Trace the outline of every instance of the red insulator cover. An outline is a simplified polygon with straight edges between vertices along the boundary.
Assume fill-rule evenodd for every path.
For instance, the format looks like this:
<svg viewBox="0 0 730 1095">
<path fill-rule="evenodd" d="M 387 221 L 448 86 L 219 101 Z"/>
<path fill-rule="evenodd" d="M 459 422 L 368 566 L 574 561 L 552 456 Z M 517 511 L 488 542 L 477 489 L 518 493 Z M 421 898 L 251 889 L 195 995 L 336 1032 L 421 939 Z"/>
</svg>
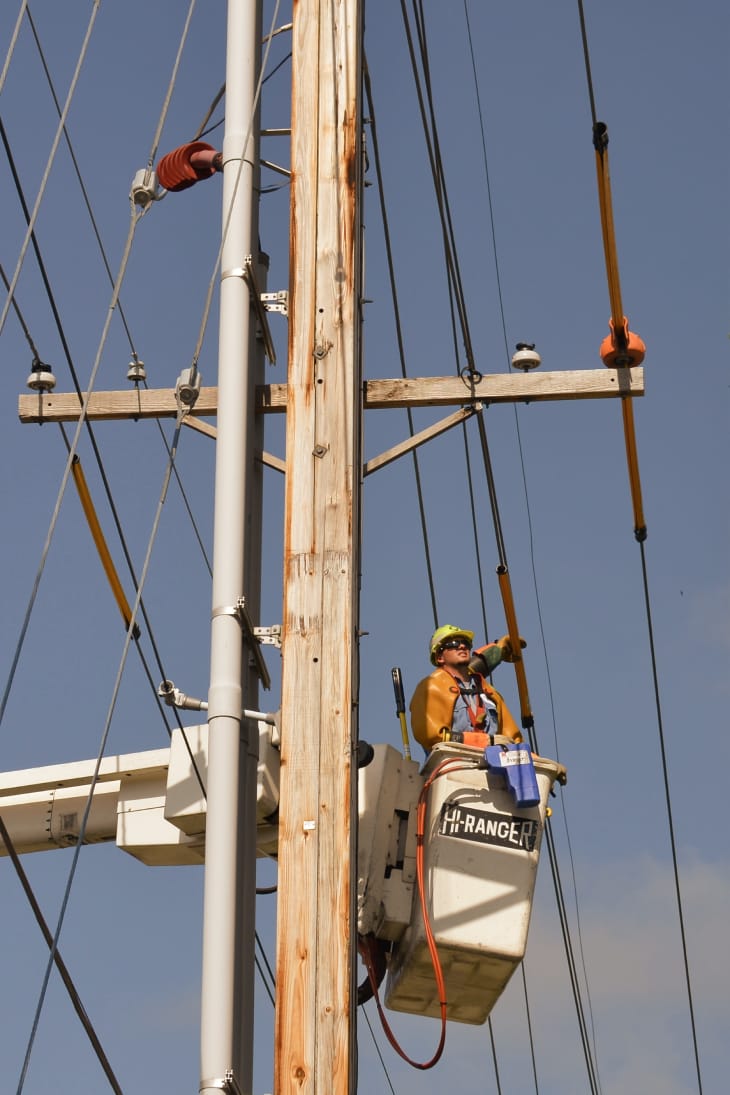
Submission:
<svg viewBox="0 0 730 1095">
<path fill-rule="evenodd" d="M 218 154 L 214 148 L 205 142 L 196 141 L 184 145 L 165 155 L 158 163 L 157 174 L 160 185 L 169 191 L 181 191 L 193 185 L 201 179 L 208 178 L 216 172 L 217 168 L 214 162 Z"/>
<path fill-rule="evenodd" d="M 639 336 L 629 331 L 628 326 L 628 320 L 624 316 L 623 333 L 625 344 L 625 349 L 620 349 L 617 345 L 616 335 L 613 320 L 609 320 L 609 326 L 612 333 L 602 341 L 600 348 L 600 355 L 603 362 L 608 368 L 622 367 L 626 366 L 631 367 L 640 365 L 644 360 L 646 349 L 645 343 Z"/>
</svg>

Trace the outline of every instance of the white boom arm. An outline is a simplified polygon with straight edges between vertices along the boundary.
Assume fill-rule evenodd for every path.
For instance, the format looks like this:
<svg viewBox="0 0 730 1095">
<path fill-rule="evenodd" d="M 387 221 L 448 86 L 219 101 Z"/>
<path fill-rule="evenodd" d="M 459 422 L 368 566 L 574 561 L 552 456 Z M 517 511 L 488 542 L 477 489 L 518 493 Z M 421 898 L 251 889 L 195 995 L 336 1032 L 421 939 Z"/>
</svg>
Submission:
<svg viewBox="0 0 730 1095">
<path fill-rule="evenodd" d="M 77 843 L 92 784 L 93 797 L 84 835 L 84 843 L 112 842 L 148 865 L 201 864 L 204 859 L 207 763 L 207 725 L 173 730 L 170 748 L 104 758 L 98 767 L 93 759 L 0 774 L 0 813 L 18 854 L 72 846 Z M 267 820 L 278 807 L 279 754 L 273 742 L 272 726 L 259 720 L 259 761 L 257 787 L 257 848 L 259 856 L 276 853 L 277 826 Z M 0 855 L 8 854 L 0 840 Z"/>
</svg>

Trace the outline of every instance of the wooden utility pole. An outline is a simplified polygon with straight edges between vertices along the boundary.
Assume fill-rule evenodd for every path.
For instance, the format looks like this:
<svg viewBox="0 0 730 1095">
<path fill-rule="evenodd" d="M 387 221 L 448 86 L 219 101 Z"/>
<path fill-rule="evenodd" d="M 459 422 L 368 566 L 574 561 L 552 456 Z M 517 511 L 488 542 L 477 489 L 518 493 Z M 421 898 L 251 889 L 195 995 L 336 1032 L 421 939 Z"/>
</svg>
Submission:
<svg viewBox="0 0 730 1095">
<path fill-rule="evenodd" d="M 359 0 L 301 0 L 293 6 L 289 369 L 287 399 L 287 455 L 282 652 L 281 756 L 275 1065 L 275 1095 L 349 1095 L 354 1089 L 354 839 L 356 820 L 354 805 L 358 623 L 361 372 L 359 347 L 361 136 L 359 92 L 361 35 Z"/>
</svg>

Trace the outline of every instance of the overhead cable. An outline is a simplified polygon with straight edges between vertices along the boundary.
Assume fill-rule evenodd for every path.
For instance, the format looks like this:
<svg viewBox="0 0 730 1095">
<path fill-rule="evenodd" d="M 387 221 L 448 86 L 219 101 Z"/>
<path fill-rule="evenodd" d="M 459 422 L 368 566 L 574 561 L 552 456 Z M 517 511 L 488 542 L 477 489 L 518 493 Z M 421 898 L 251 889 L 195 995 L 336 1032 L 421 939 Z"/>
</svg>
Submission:
<svg viewBox="0 0 730 1095">
<path fill-rule="evenodd" d="M 73 1006 L 115 1095 L 124 1095 L 121 1088 L 75 985 L 57 947 L 54 952 L 54 963 L 71 1000 Z M 43 936 L 49 947 L 53 946 L 53 937 L 49 929 L 8 831 L 0 815 L 0 838 L 4 843 L 24 892 Z"/>
<path fill-rule="evenodd" d="M 102 732 L 94 770 L 89 785 L 89 792 L 82 817 L 58 917 L 50 948 L 49 958 L 43 979 L 29 1036 L 17 1091 L 17 1095 L 21 1095 L 28 1069 L 50 978 L 81 851 L 83 847 L 94 795 L 121 686 L 122 677 L 133 636 L 134 625 L 149 567 L 171 476 L 171 467 L 176 455 L 184 411 L 180 410 L 178 415 L 170 459 L 167 464 L 138 587 L 107 714 Z"/>
<path fill-rule="evenodd" d="M 523 989 L 523 996 L 525 1004 L 525 1011 L 531 1055 L 531 1060 L 535 1092 L 538 1095 L 538 1080 L 534 1041 L 532 1029 L 531 1014 L 529 1004 L 529 996 L 527 988 L 527 984 L 525 964 L 524 958 L 520 964 Z"/>
<path fill-rule="evenodd" d="M 445 183 L 431 90 L 430 77 L 423 11 L 418 9 L 414 0 L 414 14 L 421 53 L 421 62 L 428 106 L 427 110 L 405 0 L 401 0 L 401 8 L 426 144 L 426 148 L 434 182 L 437 203 L 442 227 L 447 275 L 454 288 L 468 371 L 475 371 L 474 356 L 465 305 L 460 273 L 455 253 L 453 226 L 445 193 Z"/>
<path fill-rule="evenodd" d="M 2 70 L 0 73 L 0 94 L 2 92 L 12 58 L 13 57 L 23 17 L 27 7 L 27 0 L 21 0 L 21 3 L 9 44 Z"/>
<path fill-rule="evenodd" d="M 114 279 L 90 200 L 74 150 L 67 127 L 64 126 L 64 135 L 68 149 L 102 259 L 111 287 L 114 287 Z M 57 112 L 60 118 L 61 110 L 44 53 L 30 10 L 28 10 L 28 18 Z M 209 573 L 211 572 L 211 566 L 199 531 L 176 466 L 174 466 L 174 474 Z M 121 299 L 117 299 L 117 307 L 129 344 L 132 357 L 137 358 L 134 340 L 131 333 L 122 304 Z M 169 447 L 161 423 L 156 419 L 163 444 L 169 453 Z M 109 495 L 108 486 L 105 481 L 111 509 L 115 512 L 113 501 Z M 126 546 L 117 522 L 123 547 L 126 555 Z M 77 393 L 80 395 L 80 389 L 75 379 Z M 72 362 L 68 361 L 71 367 L 73 372 Z M 142 608 L 143 616 L 145 612 L 143 604 Z M 150 633 L 149 621 L 146 621 Z M 133 579 L 135 574 L 131 570 Z"/>
<path fill-rule="evenodd" d="M 502 1091 L 497 1060 L 496 1045 L 491 1014 L 488 1018 L 488 1028 L 495 1074 L 495 1079 L 497 1095 L 502 1095 Z"/>
<path fill-rule="evenodd" d="M 401 4 L 412 67 L 418 90 L 418 98 L 441 219 L 449 280 L 455 294 L 458 314 L 467 357 L 467 366 L 463 374 L 466 383 L 472 382 L 480 375 L 476 369 L 468 322 L 465 299 L 456 252 L 456 246 L 441 157 L 431 86 L 424 14 L 422 4 L 414 2 L 414 13 L 417 25 L 426 96 L 429 106 L 427 117 L 416 61 L 412 37 L 404 0 Z M 520 651 L 519 634 L 515 615 L 495 487 L 482 413 L 478 417 L 479 431 L 490 498 L 490 502 L 499 557 L 498 580 L 514 650 Z M 517 656 L 515 666 L 520 699 L 522 727 L 529 731 L 534 724 L 529 698 L 523 660 Z"/>
<path fill-rule="evenodd" d="M 226 87 L 225 82 L 214 97 L 209 108 L 192 139 L 193 141 L 197 141 L 201 138 L 219 127 L 222 123 L 222 119 L 208 128 L 208 123 L 215 109 L 222 99 L 225 93 Z M 267 73 L 262 82 L 263 84 L 267 83 L 292 56 L 291 50 Z M 272 35 L 268 36 L 265 40 L 269 40 L 275 34 L 281 32 L 281 28 L 279 31 L 274 31 Z M 291 29 L 291 23 L 288 28 Z"/>
<path fill-rule="evenodd" d="M 170 78 L 150 150 L 147 167 L 149 173 L 151 171 L 157 154 L 162 133 L 176 83 L 177 76 L 196 3 L 196 0 L 190 0 Z"/>
<path fill-rule="evenodd" d="M 479 121 L 487 198 L 497 294 L 506 357 L 508 362 L 511 356 L 509 352 L 504 308 L 501 273 L 496 238 L 496 231 L 489 165 L 487 152 L 484 121 L 472 35 L 471 23 L 469 17 L 467 0 L 463 0 L 468 43 L 473 76 L 478 117 Z"/>
<path fill-rule="evenodd" d="M 42 279 L 78 397 L 82 402 L 82 394 L 73 361 L 37 239 L 35 230 L 32 234 L 32 241 Z M 136 587 L 136 577 L 121 526 L 101 457 L 91 425 L 87 419 L 86 426 L 126 560 Z M 17 645 L 0 707 L 0 725 L 4 714 L 5 708 L 14 677 L 35 598 L 36 585 L 29 604 L 25 619 Z M 0 119 L 0 131 L 25 217 L 29 221 L 29 213 L 5 131 Z M 143 668 L 151 687 L 168 736 L 172 733 L 157 693 L 156 686 L 141 647 L 136 644 Z M 161 676 L 166 677 L 155 641 L 150 621 L 142 602 L 141 609 Z M 13 305 L 35 359 L 39 357 L 32 337 L 14 297 Z M 62 423 L 61 432 L 68 453 L 71 454 L 71 446 Z M 191 760 L 199 782 L 203 785 L 191 753 Z M 185 495 L 175 468 L 176 477 L 184 499 Z M 160 425 L 160 431 L 169 456 L 169 450 Z M 8 282 L 4 271 L 0 268 L 3 281 Z M 181 731 L 182 725 L 178 712 L 176 716 Z M 42 566 L 35 581 L 40 581 Z M 186 738 L 186 746 L 190 749 Z"/>
<path fill-rule="evenodd" d="M 12 298 L 12 305 L 26 340 L 27 341 L 33 357 L 33 361 L 40 361 L 40 356 L 33 340 L 29 329 L 22 314 L 14 294 Z M 6 287 L 9 291 L 10 283 L 2 265 L 0 262 L 0 278 Z"/>
<path fill-rule="evenodd" d="M 447 275 L 451 320 L 458 374 L 463 374 L 458 363 L 457 332 L 455 310 L 458 314 L 467 363 L 464 373 L 473 380 L 477 377 L 460 272 L 442 161 L 430 79 L 430 69 L 423 9 L 417 11 L 414 1 L 414 15 L 417 27 L 425 94 L 417 61 L 409 19 L 404 0 L 401 0 L 401 9 L 428 157 L 431 169 L 441 226 Z M 482 582 L 479 542 L 473 522 L 477 565 L 485 638 L 488 633 L 484 591 Z M 467 484 L 473 514 L 475 510 L 473 482 L 468 454 L 468 435 L 463 425 L 462 432 L 467 460 Z"/>
<path fill-rule="evenodd" d="M 413 47 L 403 2 L 402 7 L 414 75 L 417 84 L 419 101 L 436 188 L 447 257 L 447 267 L 452 283 L 457 290 L 457 295 L 463 302 L 463 293 L 458 275 L 458 264 L 449 257 L 451 249 L 456 250 L 450 219 L 445 213 L 448 208 L 442 164 L 432 148 L 429 138 L 419 81 L 415 63 Z M 506 559 L 506 550 L 502 533 L 485 427 L 480 413 L 479 419 L 480 433 L 493 513 L 493 517 L 500 558 L 498 574 L 507 617 L 515 631 L 515 649 L 519 649 L 519 643 Z M 518 685 L 521 689 L 521 704 L 525 718 L 523 722 L 529 723 L 534 732 L 534 727 L 524 675 L 524 666 L 520 666 L 523 672 L 518 674 Z M 467 325 L 463 336 L 467 347 L 468 370 L 477 375 Z M 422 50 L 426 48 L 425 27 L 421 18 L 421 28 L 419 34 Z M 582 1011 L 578 986 L 576 980 L 577 1006 Z M 423 62 L 424 71 L 428 79 L 428 59 Z M 591 1068 L 590 1046 L 586 1043 L 586 1051 Z M 435 117 L 431 103 L 431 120 L 435 127 Z M 438 146 L 435 138 L 432 146 L 437 150 Z M 569 932 L 566 920 L 564 931 Z M 462 315 L 466 318 L 465 307 Z M 465 379 L 469 376 L 465 369 Z"/>
<path fill-rule="evenodd" d="M 378 1045 L 374 1030 L 364 1005 L 360 1010 L 364 1018 L 369 1030 L 376 1052 L 384 1072 L 386 1080 L 392 1095 L 396 1095 L 385 1061 Z"/>
<path fill-rule="evenodd" d="M 0 705 L 0 721 L 1 725 L 33 609 L 70 474 L 73 460 L 77 450 L 81 432 L 85 425 L 88 429 L 87 409 L 92 394 L 115 307 L 128 262 L 136 227 L 146 210 L 135 211 L 133 207 L 131 214 L 131 223 L 114 288 L 86 390 L 83 396 L 76 380 L 76 386 L 81 406 L 73 438 L 69 446 L 68 456 L 40 559 L 5 689 Z M 29 231 L 38 257 L 42 275 L 69 363 L 72 361 L 47 277 L 40 258 L 40 254 L 20 188 L 21 200 L 29 220 Z M 0 135 L 7 151 L 18 188 L 19 185 L 4 127 L 0 118 Z"/>
<path fill-rule="evenodd" d="M 215 109 L 222 99 L 225 93 L 226 86 L 224 82 L 214 97 L 202 121 L 192 138 L 193 141 L 198 141 L 205 134 L 210 131 L 206 127 Z M 211 127 L 211 130 L 217 127 L 221 123 L 217 123 L 216 126 Z"/>
<path fill-rule="evenodd" d="M 41 276 L 81 408 L 73 443 L 69 441 L 62 426 L 61 431 L 67 448 L 69 461 L 60 489 L 55 509 L 11 665 L 0 708 L 1 725 L 34 605 L 69 473 L 76 455 L 81 427 L 85 427 L 93 449 L 119 539 L 133 583 L 137 588 L 137 579 L 94 433 L 85 411 L 106 342 L 112 315 L 118 303 L 119 293 L 126 269 L 137 224 L 149 208 L 135 210 L 132 204 L 130 229 L 117 281 L 112 280 L 112 296 L 86 395 L 83 394 L 35 232 L 32 228 L 30 236 Z M 5 129 L 0 118 L 0 133 L 26 222 L 30 228 L 31 217 Z M 161 676 L 167 677 L 155 640 L 153 629 L 142 601 L 140 608 Z M 137 646 L 144 670 L 151 686 L 168 735 L 171 731 L 161 704 L 156 694 L 156 687 L 141 648 Z M 201 787 L 202 781 L 186 738 L 185 742 Z M 169 458 L 170 452 L 161 425 L 157 423 Z M 182 493 L 185 497 L 176 467 L 175 474 Z M 179 728 L 183 729 L 179 714 L 175 712 Z"/>
<path fill-rule="evenodd" d="M 449 273 L 452 280 L 461 333 L 463 338 L 466 358 L 466 368 L 469 373 L 476 372 L 475 358 L 469 325 L 465 296 L 458 259 L 455 234 L 446 187 L 446 181 L 434 106 L 423 0 L 413 0 L 413 7 L 420 47 L 420 54 L 423 71 L 436 171 L 434 178 L 442 219 L 442 227 L 447 245 L 445 249 Z"/>
<path fill-rule="evenodd" d="M 68 129 L 64 122 L 63 127 L 63 133 L 67 147 L 82 194 L 93 230 L 109 280 L 113 287 L 113 275 L 105 251 L 82 174 L 72 145 Z M 59 119 L 61 118 L 62 112 L 40 40 L 30 10 L 28 10 L 27 15 L 41 63 L 44 70 L 49 88 Z M 133 356 L 135 353 L 135 348 L 120 299 L 116 304 Z"/>
<path fill-rule="evenodd" d="M 370 76 L 365 57 L 363 63 L 364 82 L 367 101 L 383 232 L 394 317 L 395 329 L 401 373 L 404 379 L 407 375 L 405 351 L 389 223 L 385 199 L 385 194 L 377 132 L 376 118 Z M 438 625 L 438 617 L 433 570 L 427 528 L 423 492 L 418 455 L 414 449 L 412 456 L 422 534 L 429 591 L 434 625 L 435 629 Z M 412 409 L 407 407 L 407 418 L 410 436 L 415 432 Z"/>
<path fill-rule="evenodd" d="M 684 970 L 695 1065 L 699 1095 L 702 1095 L 702 1081 L 687 946 L 674 826 L 660 696 L 647 572 L 645 552 L 645 545 L 641 541 L 640 549 L 645 607 L 651 660 L 653 685 L 657 718 L 665 800 L 673 868 L 673 874 L 680 932 Z"/>
<path fill-rule="evenodd" d="M 113 295 L 108 317 L 119 304 L 119 291 L 135 227 L 145 210 L 136 212 L 132 206 L 132 226 L 126 254 L 117 287 L 112 276 L 65 125 L 63 129 L 112 288 Z M 77 394 L 83 410 L 83 395 L 35 233 L 31 227 L 31 238 L 39 268 Z M 91 424 L 86 419 L 85 426 L 90 439 L 120 542 L 135 589 L 137 588 L 137 579 L 99 450 Z M 43 556 L 15 653 L 0 711 L 0 724 L 2 719 L 19 658 L 45 560 Z M 146 659 L 138 640 L 138 629 L 135 623 L 134 639 L 139 656 L 168 736 L 171 737 L 171 730 Z M 0 119 L 0 129 L 19 198 L 27 223 L 30 228 L 30 215 L 4 127 Z M 160 676 L 167 678 L 144 602 L 140 602 L 140 607 Z M 175 717 L 199 785 L 204 790 L 203 782 L 179 714 L 176 710 Z M 175 476 L 209 571 L 210 565 L 176 467 L 172 464 Z M 28 15 L 59 117 L 63 121 L 40 43 L 28 10 Z M 78 430 L 73 445 L 69 442 L 62 425 L 61 431 L 75 472 L 75 447 L 78 437 Z M 158 421 L 158 428 L 169 459 L 170 451 L 161 425 Z M 105 331 L 98 352 L 97 365 L 107 336 Z M 126 322 L 122 316 L 133 353 L 134 347 Z"/>
<path fill-rule="evenodd" d="M 547 845 L 559 917 L 578 1024 L 591 1095 L 601 1095 L 596 1065 L 594 1061 L 585 1015 L 570 934 L 569 925 L 558 867 L 557 856 L 549 820 L 546 818 L 544 833 Z"/>
<path fill-rule="evenodd" d="M 67 116 L 86 55 L 99 8 L 100 0 L 93 0 L 92 11 L 66 99 L 44 171 L 12 279 L 5 304 L 0 315 L 0 333 L 2 332 L 21 270 L 50 174 Z"/>
<path fill-rule="evenodd" d="M 496 225 L 483 112 L 468 1 L 464 0 L 464 13 L 479 123 L 494 268 L 499 310 L 507 367 L 512 369 L 504 306 L 504 298 L 497 240 Z M 541 600 L 536 571 L 534 534 L 526 468 L 521 434 L 519 409 L 516 404 L 513 408 L 528 531 L 529 551 L 538 623 L 544 657 L 556 760 L 560 758 L 551 673 L 543 621 Z M 563 823 L 565 830 L 574 894 L 578 944 L 593 1042 L 593 1055 L 597 1055 L 590 988 L 584 953 L 577 887 L 565 798 L 561 794 Z M 537 1075 L 531 1029 L 524 962 L 522 966 L 524 992 L 536 1090 L 537 1092 Z M 533 739 L 537 750 L 537 734 L 533 727 Z"/>
<path fill-rule="evenodd" d="M 271 32 L 266 41 L 266 46 L 253 99 L 251 115 L 242 145 L 235 179 L 230 198 L 229 207 L 225 214 L 220 242 L 204 303 L 197 341 L 190 366 L 196 371 L 212 304 L 214 290 L 218 278 L 221 259 L 232 217 L 236 196 L 242 175 L 246 150 L 252 134 L 260 99 L 263 82 L 263 76 L 271 45 L 272 36 L 278 15 L 280 0 L 276 0 L 272 17 Z"/>
<path fill-rule="evenodd" d="M 624 430 L 634 515 L 634 534 L 640 548 L 643 587 L 649 642 L 665 797 L 686 988 L 698 1092 L 702 1095 L 702 1080 L 684 921 L 663 726 L 644 544 L 647 534 L 643 513 L 631 396 L 623 396 L 622 403 Z M 609 291 L 612 313 L 611 321 L 612 333 L 619 366 L 631 368 L 633 354 L 638 353 L 643 361 L 643 342 L 629 332 L 621 300 L 608 168 L 608 134 L 606 125 L 597 121 L 583 0 L 578 0 L 578 6 L 591 110 L 598 179 L 599 197 Z"/>
<path fill-rule="evenodd" d="M 275 997 L 273 988 L 269 983 L 258 955 L 254 953 L 254 962 L 260 976 L 265 989 L 272 1005 L 275 1006 Z M 263 951 L 257 932 L 256 934 L 256 942 Z"/>
</svg>

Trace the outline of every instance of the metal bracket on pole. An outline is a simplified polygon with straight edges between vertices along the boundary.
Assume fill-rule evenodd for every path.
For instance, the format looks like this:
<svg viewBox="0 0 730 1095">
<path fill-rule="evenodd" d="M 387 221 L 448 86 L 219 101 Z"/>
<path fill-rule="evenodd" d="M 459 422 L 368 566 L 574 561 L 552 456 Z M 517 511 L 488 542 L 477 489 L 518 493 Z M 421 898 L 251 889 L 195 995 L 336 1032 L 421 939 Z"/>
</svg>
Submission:
<svg viewBox="0 0 730 1095">
<path fill-rule="evenodd" d="M 277 649 L 281 649 L 282 641 L 281 637 L 282 629 L 281 625 L 274 625 L 266 627 L 254 627 L 253 632 L 258 642 L 263 645 L 275 645 Z"/>
<path fill-rule="evenodd" d="M 242 1091 L 236 1080 L 232 1070 L 227 1070 L 223 1078 L 208 1079 L 201 1081 L 199 1088 L 199 1092 L 203 1092 L 211 1090 L 220 1090 L 225 1092 L 229 1095 L 243 1095 Z"/>
<path fill-rule="evenodd" d="M 208 705 L 207 701 L 190 697 L 175 687 L 174 682 L 168 679 L 164 679 L 160 684 L 158 688 L 158 695 L 164 702 L 167 705 L 174 708 L 190 710 L 208 710 Z"/>
<path fill-rule="evenodd" d="M 264 159 L 260 160 L 261 165 L 266 167 L 271 170 L 284 176 L 290 178 L 291 176 L 291 170 Z"/>
<path fill-rule="evenodd" d="M 244 259 L 243 277 L 249 287 L 252 303 L 261 331 L 265 352 L 272 365 L 276 363 L 276 353 L 268 321 L 266 309 L 262 302 L 262 294 L 259 287 L 253 257 L 249 255 Z"/>
<path fill-rule="evenodd" d="M 279 313 L 288 318 L 288 299 L 289 295 L 287 290 L 272 292 L 264 292 L 260 294 L 260 299 L 263 304 L 266 311 Z"/>
<path fill-rule="evenodd" d="M 174 683 L 170 680 L 163 680 L 158 688 L 158 695 L 168 706 L 179 709 L 207 711 L 209 708 L 208 701 L 190 697 L 175 687 Z M 257 721 L 263 722 L 274 727 L 278 727 L 278 720 L 275 713 L 263 712 L 244 708 L 242 712 L 243 717 Z"/>
<path fill-rule="evenodd" d="M 257 674 L 265 690 L 270 690 L 271 680 L 266 664 L 261 653 L 256 632 L 246 607 L 245 597 L 240 597 L 234 606 L 218 606 L 213 609 L 212 618 L 224 615 L 233 616 L 238 622 L 243 634 L 244 640 L 248 646 L 254 661 Z"/>
</svg>

